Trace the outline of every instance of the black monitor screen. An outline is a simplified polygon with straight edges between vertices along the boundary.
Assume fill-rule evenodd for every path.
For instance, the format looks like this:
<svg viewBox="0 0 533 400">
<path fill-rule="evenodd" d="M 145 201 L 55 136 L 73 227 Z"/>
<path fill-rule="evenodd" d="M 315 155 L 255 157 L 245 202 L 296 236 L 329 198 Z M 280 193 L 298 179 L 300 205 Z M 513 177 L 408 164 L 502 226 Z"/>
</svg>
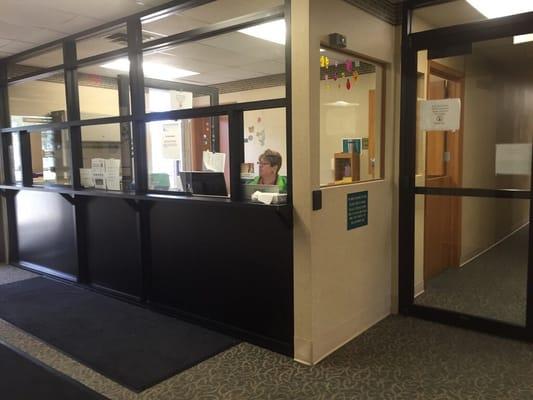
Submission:
<svg viewBox="0 0 533 400">
<path fill-rule="evenodd" d="M 197 171 L 186 171 L 180 173 L 181 180 L 185 191 L 191 192 L 195 194 L 209 195 L 226 196 L 228 195 L 224 174 L 221 172 Z"/>
</svg>

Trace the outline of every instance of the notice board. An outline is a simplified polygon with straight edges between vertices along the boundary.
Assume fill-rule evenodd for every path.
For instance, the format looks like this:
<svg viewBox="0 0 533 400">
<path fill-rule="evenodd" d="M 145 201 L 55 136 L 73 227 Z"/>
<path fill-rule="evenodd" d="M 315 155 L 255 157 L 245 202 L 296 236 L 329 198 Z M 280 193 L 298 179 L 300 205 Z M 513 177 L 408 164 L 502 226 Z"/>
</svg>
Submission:
<svg viewBox="0 0 533 400">
<path fill-rule="evenodd" d="M 363 226 L 368 225 L 368 191 L 361 192 L 349 193 L 347 196 L 347 230 L 349 230 Z"/>
</svg>

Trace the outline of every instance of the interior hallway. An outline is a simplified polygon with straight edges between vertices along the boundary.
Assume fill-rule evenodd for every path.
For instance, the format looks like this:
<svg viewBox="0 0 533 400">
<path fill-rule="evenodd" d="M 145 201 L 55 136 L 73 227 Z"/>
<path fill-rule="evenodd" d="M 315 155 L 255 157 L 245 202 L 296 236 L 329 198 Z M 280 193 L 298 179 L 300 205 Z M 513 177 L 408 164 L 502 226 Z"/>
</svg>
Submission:
<svg viewBox="0 0 533 400">
<path fill-rule="evenodd" d="M 415 303 L 419 304 L 512 323 L 524 326 L 526 317 L 528 248 L 529 234 L 529 225 L 522 228 L 486 252 L 459 268 L 449 268 L 439 275 L 426 282 L 425 291 L 415 299 Z"/>
<path fill-rule="evenodd" d="M 316 366 L 310 367 L 295 363 L 292 359 L 246 343 L 238 345 L 139 394 L 134 393 L 84 366 L 5 321 L 0 320 L 0 340 L 52 367 L 111 399 L 329 399 L 533 399 L 533 347 L 529 344 L 485 335 L 401 316 L 390 316 L 339 350 Z M 0 269 L 0 284 L 30 278 L 33 274 L 3 265 Z"/>
</svg>

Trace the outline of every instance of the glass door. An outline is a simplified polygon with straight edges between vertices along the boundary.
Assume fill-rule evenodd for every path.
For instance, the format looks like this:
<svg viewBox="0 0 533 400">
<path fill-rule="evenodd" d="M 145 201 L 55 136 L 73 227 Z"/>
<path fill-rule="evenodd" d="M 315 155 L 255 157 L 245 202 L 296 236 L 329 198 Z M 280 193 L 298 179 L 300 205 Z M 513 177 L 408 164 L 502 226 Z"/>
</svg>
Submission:
<svg viewBox="0 0 533 400">
<path fill-rule="evenodd" d="M 405 313 L 511 336 L 526 335 L 531 324 L 528 290 L 532 248 L 531 228 L 533 117 L 533 41 L 518 43 L 510 33 L 513 17 L 507 17 L 492 33 L 487 33 L 487 21 L 455 27 L 463 36 L 454 35 L 454 28 L 438 29 L 433 41 L 428 40 L 427 32 L 412 35 L 411 47 L 405 48 L 402 105 L 407 111 L 402 121 L 400 216 L 400 310 Z M 440 35 L 445 29 L 449 36 Z M 508 34 L 498 36 L 497 31 Z"/>
</svg>

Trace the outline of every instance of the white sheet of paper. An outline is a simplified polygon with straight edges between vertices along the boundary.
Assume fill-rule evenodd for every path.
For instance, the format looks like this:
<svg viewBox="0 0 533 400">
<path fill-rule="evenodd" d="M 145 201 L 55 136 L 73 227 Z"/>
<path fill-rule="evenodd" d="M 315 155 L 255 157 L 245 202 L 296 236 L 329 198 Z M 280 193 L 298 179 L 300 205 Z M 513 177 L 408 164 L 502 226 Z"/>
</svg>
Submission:
<svg viewBox="0 0 533 400">
<path fill-rule="evenodd" d="M 517 143 L 515 144 L 496 144 L 496 155 L 495 166 L 496 174 L 517 175 L 531 175 L 532 143 Z"/>
<path fill-rule="evenodd" d="M 120 167 L 121 169 L 121 160 L 119 159 L 106 159 L 105 162 L 105 168 L 106 176 L 115 177 L 119 177 L 121 174 Z"/>
<path fill-rule="evenodd" d="M 86 168 L 80 168 L 80 182 L 82 186 L 86 188 L 90 188 L 94 187 L 94 182 L 92 173 L 92 169 Z"/>
<path fill-rule="evenodd" d="M 226 153 L 214 153 L 207 151 L 203 151 L 203 166 L 205 170 L 217 172 L 224 172 Z"/>
<path fill-rule="evenodd" d="M 420 129 L 428 131 L 452 131 L 460 129 L 461 101 L 459 98 L 449 98 L 451 99 L 431 100 L 424 100 L 420 101 Z"/>
<path fill-rule="evenodd" d="M 163 137 L 162 141 L 163 151 L 163 157 L 166 159 L 180 160 L 180 139 L 179 141 L 180 129 L 179 124 L 173 123 L 163 125 Z"/>
</svg>

